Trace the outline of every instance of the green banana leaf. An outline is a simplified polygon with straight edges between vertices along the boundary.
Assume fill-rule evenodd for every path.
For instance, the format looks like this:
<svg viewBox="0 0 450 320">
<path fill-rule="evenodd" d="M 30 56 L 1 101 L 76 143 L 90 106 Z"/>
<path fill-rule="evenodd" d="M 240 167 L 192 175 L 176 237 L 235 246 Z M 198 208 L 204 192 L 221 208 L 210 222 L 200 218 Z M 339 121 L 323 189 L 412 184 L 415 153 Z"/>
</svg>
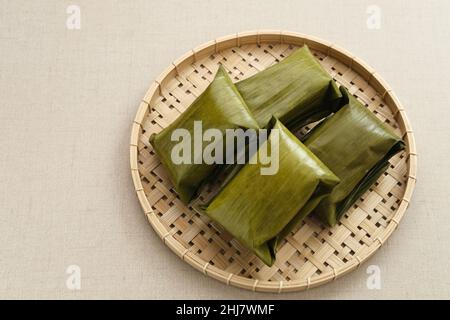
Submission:
<svg viewBox="0 0 450 320">
<path fill-rule="evenodd" d="M 270 266 L 274 263 L 278 243 L 304 218 L 315 208 L 322 199 L 328 195 L 339 180 L 317 157 L 313 154 L 277 119 L 273 118 L 270 123 L 273 127 L 267 140 L 261 144 L 259 150 L 252 156 L 257 158 L 249 161 L 220 191 L 208 204 L 201 206 L 200 210 L 223 227 L 245 246 L 251 250 L 266 264 Z M 275 146 L 278 146 L 278 171 L 271 175 L 261 175 L 261 168 L 264 167 L 258 156 L 262 147 L 268 147 L 271 156 L 276 156 Z M 274 129 L 278 132 L 276 136 Z"/>
<path fill-rule="evenodd" d="M 336 111 L 340 105 L 341 94 L 334 81 L 313 56 L 308 47 L 304 45 L 282 61 L 250 77 L 235 84 L 237 88 L 246 102 L 250 110 L 261 127 L 265 127 L 271 119 L 272 115 L 278 118 L 291 130 L 295 130 L 305 125 L 319 120 Z"/>
<path fill-rule="evenodd" d="M 224 69 L 220 66 L 214 79 L 205 91 L 171 124 L 160 132 L 150 137 L 150 142 L 169 174 L 170 178 L 183 202 L 188 203 L 195 195 L 206 179 L 210 177 L 215 169 L 220 165 L 216 163 L 207 164 L 202 160 L 203 153 L 194 152 L 194 135 L 195 121 L 201 121 L 202 131 L 213 128 L 221 131 L 223 140 L 226 129 L 248 128 L 259 129 L 258 125 L 248 109 L 244 101 Z M 191 138 L 191 148 L 180 151 L 180 155 L 187 156 L 185 162 L 173 161 L 172 153 L 182 140 L 172 141 L 172 135 L 176 129 L 187 129 Z M 208 145 L 218 143 L 223 145 L 223 141 L 204 142 L 201 137 L 202 150 Z"/>
<path fill-rule="evenodd" d="M 378 178 L 389 167 L 389 159 L 404 148 L 404 142 L 395 134 L 370 111 L 366 108 L 343 87 L 340 88 L 346 103 L 338 112 L 326 119 L 306 135 L 303 140 L 304 144 L 326 165 L 342 180 L 333 190 L 330 195 L 323 199 L 314 212 L 323 222 L 333 226 L 341 217 L 362 195 Z"/>
</svg>

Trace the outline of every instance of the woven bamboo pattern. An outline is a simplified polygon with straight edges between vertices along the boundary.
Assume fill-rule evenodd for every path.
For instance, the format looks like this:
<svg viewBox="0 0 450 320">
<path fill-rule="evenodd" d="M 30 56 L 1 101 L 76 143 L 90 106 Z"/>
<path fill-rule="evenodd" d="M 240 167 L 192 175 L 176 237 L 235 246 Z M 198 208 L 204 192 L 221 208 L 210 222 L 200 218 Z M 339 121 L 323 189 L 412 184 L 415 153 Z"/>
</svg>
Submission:
<svg viewBox="0 0 450 320">
<path fill-rule="evenodd" d="M 331 281 L 352 271 L 378 250 L 397 227 L 410 202 L 416 180 L 417 156 L 413 134 L 404 109 L 391 89 L 377 73 L 358 58 L 332 44 L 312 37 L 291 32 L 273 31 L 258 31 L 241 33 L 217 39 L 197 47 L 177 60 L 153 82 L 139 106 L 132 128 L 130 151 L 131 172 L 138 198 L 151 225 L 167 246 L 183 260 L 204 274 L 230 285 L 261 292 L 285 292 L 309 289 Z M 339 84 L 343 85 L 380 119 L 391 127 L 406 142 L 406 149 L 392 158 L 388 169 L 342 218 L 339 224 L 331 228 L 323 225 L 313 218 L 308 218 L 284 240 L 279 249 L 276 262 L 272 267 L 268 267 L 218 226 L 180 201 L 163 167 L 148 141 L 151 134 L 158 132 L 176 119 L 211 82 L 220 62 L 234 81 L 242 80 L 278 62 L 306 43 L 322 65 Z M 311 128 L 304 128 L 301 134 Z"/>
</svg>

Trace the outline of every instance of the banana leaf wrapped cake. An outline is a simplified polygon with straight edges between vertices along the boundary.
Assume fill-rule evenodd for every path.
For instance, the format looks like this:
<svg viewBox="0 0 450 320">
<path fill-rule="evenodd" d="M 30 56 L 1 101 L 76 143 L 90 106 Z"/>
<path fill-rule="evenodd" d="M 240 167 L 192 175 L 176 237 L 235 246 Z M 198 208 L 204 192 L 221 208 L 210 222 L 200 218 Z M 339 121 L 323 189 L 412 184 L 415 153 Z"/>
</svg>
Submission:
<svg viewBox="0 0 450 320">
<path fill-rule="evenodd" d="M 334 81 L 331 77 L 322 67 L 310 51 L 308 47 L 305 45 L 280 62 L 252 76 L 237 83 L 236 86 L 261 127 L 265 127 L 273 115 L 290 129 L 297 129 L 304 125 L 314 122 L 323 118 L 338 110 L 341 94 Z"/>
<path fill-rule="evenodd" d="M 299 222 L 315 208 L 323 198 L 328 195 L 334 187 L 340 180 L 279 121 L 274 118 L 269 124 L 273 125 L 267 140 L 260 145 L 257 153 L 249 161 L 221 190 L 207 205 L 202 206 L 200 210 L 222 226 L 245 246 L 251 250 L 266 264 L 270 266 L 274 263 L 277 245 L 292 229 Z M 262 168 L 266 166 L 261 159 L 262 150 L 270 150 L 270 155 L 273 161 L 278 161 L 277 169 L 267 174 L 262 174 Z"/>
<path fill-rule="evenodd" d="M 168 173 L 181 200 L 186 203 L 190 202 L 206 182 L 216 183 L 218 173 L 226 177 L 218 191 L 209 202 L 196 208 L 219 224 L 270 267 L 274 263 L 278 245 L 302 219 L 314 212 L 324 223 L 333 226 L 389 166 L 389 159 L 404 148 L 402 140 L 356 99 L 343 86 L 339 89 L 328 73 L 324 70 L 305 45 L 280 62 L 234 85 L 225 70 L 220 66 L 213 81 L 185 112 L 166 128 L 150 137 L 150 142 Z M 227 132 L 237 129 L 249 129 L 261 133 L 267 128 L 271 129 L 267 139 L 259 142 L 258 148 L 252 149 L 248 140 L 241 151 L 233 149 L 231 153 L 243 162 L 228 162 Z M 292 132 L 305 125 L 324 118 L 322 122 L 310 131 L 300 142 Z M 206 161 L 204 150 L 215 149 L 215 161 Z M 196 132 L 199 125 L 201 132 L 211 129 L 216 132 L 205 141 L 203 133 Z M 180 147 L 185 139 L 190 147 Z M 200 134 L 199 142 L 194 140 Z"/>
<path fill-rule="evenodd" d="M 216 144 L 223 144 L 222 139 L 226 130 L 239 128 L 250 129 L 259 129 L 258 125 L 246 105 L 244 101 L 224 69 L 220 66 L 213 81 L 203 93 L 172 123 L 160 132 L 150 137 L 150 142 L 167 171 L 182 201 L 186 203 L 190 201 L 204 182 L 211 177 L 219 163 L 206 163 L 203 159 L 203 151 L 206 145 L 212 147 Z M 219 130 L 221 136 L 211 142 L 204 142 L 202 136 L 198 139 L 202 145 L 197 147 L 191 143 L 198 134 L 209 129 Z M 180 148 L 180 142 L 188 142 L 185 148 Z M 190 141 L 182 141 L 184 139 Z"/>
<path fill-rule="evenodd" d="M 335 225 L 345 211 L 352 206 L 389 166 L 389 159 L 404 148 L 404 142 L 395 134 L 370 111 L 366 108 L 344 88 L 340 87 L 346 104 L 337 112 L 314 128 L 303 140 L 304 144 L 332 171 L 341 179 L 340 183 L 332 190 L 331 194 L 324 198 L 314 211 L 325 224 Z"/>
</svg>

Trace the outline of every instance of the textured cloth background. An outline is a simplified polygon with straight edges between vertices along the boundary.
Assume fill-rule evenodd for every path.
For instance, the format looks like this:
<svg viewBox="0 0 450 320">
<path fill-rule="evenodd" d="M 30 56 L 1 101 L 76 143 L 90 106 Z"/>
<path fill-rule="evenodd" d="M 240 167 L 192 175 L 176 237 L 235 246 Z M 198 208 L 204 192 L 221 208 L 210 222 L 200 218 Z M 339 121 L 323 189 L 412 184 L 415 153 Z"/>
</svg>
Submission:
<svg viewBox="0 0 450 320">
<path fill-rule="evenodd" d="M 315 298 L 450 298 L 450 231 L 449 157 L 450 81 L 450 44 L 449 1 L 375 0 L 253 1 L 14 1 L 0 0 L 0 298 L 274 298 L 302 299 Z M 310 34 L 340 45 L 367 62 L 390 84 L 406 108 L 415 133 L 419 155 L 418 183 L 410 206 L 398 229 L 376 255 L 354 272 L 328 285 L 305 292 L 277 295 L 254 293 L 227 286 L 201 274 L 175 256 L 160 240 L 147 222 L 137 200 L 130 175 L 128 148 L 131 124 L 140 101 L 153 79 L 174 60 L 190 49 L 206 41 L 229 34 L 253 29 L 281 29 Z M 72 4 L 81 7 L 81 30 L 68 30 L 66 8 Z M 66 270 L 71 264 L 81 267 L 81 290 L 68 290 Z M 366 286 L 368 265 L 380 267 L 381 289 L 372 291 Z M 367 28 L 368 5 L 377 5 L 381 10 L 380 30 Z"/>
</svg>

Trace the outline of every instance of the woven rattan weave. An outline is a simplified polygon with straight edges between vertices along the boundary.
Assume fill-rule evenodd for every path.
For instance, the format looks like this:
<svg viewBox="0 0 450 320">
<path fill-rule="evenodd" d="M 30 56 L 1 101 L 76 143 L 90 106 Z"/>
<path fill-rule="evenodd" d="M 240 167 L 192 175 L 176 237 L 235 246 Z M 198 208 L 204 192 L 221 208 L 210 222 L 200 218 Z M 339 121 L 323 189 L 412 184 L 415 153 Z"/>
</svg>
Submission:
<svg viewBox="0 0 450 320">
<path fill-rule="evenodd" d="M 344 275 L 356 268 L 380 248 L 398 225 L 409 204 L 416 181 L 417 157 L 412 129 L 407 119 L 404 109 L 390 88 L 375 71 L 360 60 L 344 50 L 324 41 L 296 33 L 276 31 L 259 31 L 242 33 L 217 39 L 194 49 L 176 61 L 152 83 L 140 105 L 132 127 L 130 150 L 131 173 L 140 203 L 151 225 L 167 246 L 183 260 L 206 275 L 228 284 L 251 290 L 265 292 L 285 292 L 307 289 L 326 283 Z M 308 46 L 323 66 L 339 84 L 343 85 L 383 121 L 393 128 L 396 133 L 402 136 L 407 146 L 405 151 L 394 156 L 390 161 L 390 167 L 350 210 L 344 215 L 339 224 L 332 228 L 326 227 L 313 218 L 309 218 L 287 237 L 279 249 L 275 265 L 269 268 L 206 217 L 185 206 L 178 198 L 163 167 L 148 141 L 151 134 L 159 131 L 178 117 L 209 84 L 220 62 L 229 71 L 233 80 L 238 81 L 254 74 L 283 59 L 298 47 L 304 44 Z"/>
</svg>

